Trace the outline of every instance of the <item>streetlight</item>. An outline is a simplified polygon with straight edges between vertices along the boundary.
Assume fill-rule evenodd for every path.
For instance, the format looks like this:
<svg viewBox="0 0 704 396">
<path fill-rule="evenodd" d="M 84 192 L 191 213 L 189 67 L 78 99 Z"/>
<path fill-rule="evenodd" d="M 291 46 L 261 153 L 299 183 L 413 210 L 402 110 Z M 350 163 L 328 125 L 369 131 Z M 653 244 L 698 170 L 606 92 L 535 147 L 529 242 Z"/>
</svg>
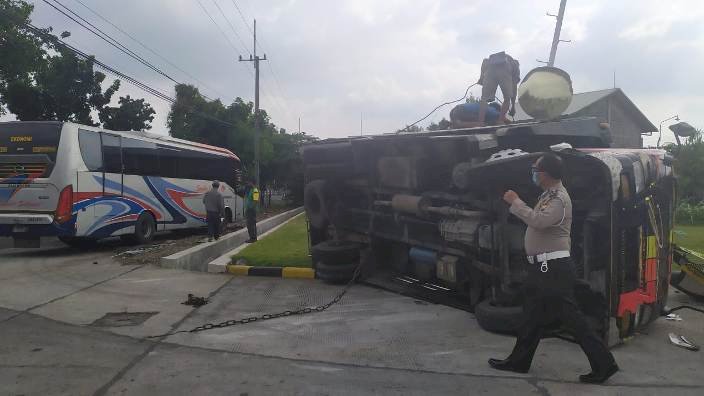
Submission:
<svg viewBox="0 0 704 396">
<path fill-rule="evenodd" d="M 659 127 L 659 136 L 656 147 L 660 148 L 660 144 L 662 135 L 662 125 L 663 123 L 673 119 L 677 121 L 679 121 L 680 120 L 678 115 L 677 115 L 670 117 L 660 122 Z"/>
</svg>

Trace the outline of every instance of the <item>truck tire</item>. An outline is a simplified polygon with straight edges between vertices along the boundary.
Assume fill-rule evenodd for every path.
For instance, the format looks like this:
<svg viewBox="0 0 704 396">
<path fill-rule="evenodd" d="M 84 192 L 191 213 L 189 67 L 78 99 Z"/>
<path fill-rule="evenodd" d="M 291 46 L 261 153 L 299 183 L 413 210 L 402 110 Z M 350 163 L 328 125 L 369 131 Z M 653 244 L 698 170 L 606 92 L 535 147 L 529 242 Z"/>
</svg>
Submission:
<svg viewBox="0 0 704 396">
<path fill-rule="evenodd" d="M 507 307 L 494 305 L 492 299 L 487 299 L 476 305 L 474 313 L 478 323 L 484 330 L 501 334 L 516 335 L 519 328 L 522 322 L 522 307 L 518 306 L 509 306 Z"/>
<path fill-rule="evenodd" d="M 328 266 L 339 266 L 359 263 L 360 255 L 360 251 L 361 247 L 358 243 L 346 241 L 341 241 L 329 240 L 319 243 L 311 248 L 311 254 L 314 265 L 318 265 L 319 263 L 323 263 Z"/>
<path fill-rule="evenodd" d="M 306 185 L 304 191 L 304 207 L 309 221 L 312 226 L 320 229 L 325 228 L 329 221 L 328 206 L 329 194 L 327 194 L 327 183 L 322 180 L 314 180 Z"/>
<path fill-rule="evenodd" d="M 358 263 L 354 263 L 339 265 L 329 265 L 323 262 L 319 262 L 315 270 L 316 278 L 329 283 L 346 283 L 351 280 Z"/>
</svg>

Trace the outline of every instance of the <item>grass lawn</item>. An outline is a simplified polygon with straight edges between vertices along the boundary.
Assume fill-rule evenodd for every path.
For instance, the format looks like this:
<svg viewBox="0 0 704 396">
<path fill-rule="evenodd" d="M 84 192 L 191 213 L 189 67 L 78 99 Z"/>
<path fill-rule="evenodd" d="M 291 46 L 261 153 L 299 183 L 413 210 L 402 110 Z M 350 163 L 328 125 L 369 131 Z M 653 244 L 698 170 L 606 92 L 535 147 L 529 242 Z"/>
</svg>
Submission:
<svg viewBox="0 0 704 396">
<path fill-rule="evenodd" d="M 303 215 L 299 215 L 276 231 L 261 239 L 257 242 L 248 246 L 233 257 L 233 263 L 240 259 L 244 259 L 249 266 L 271 266 L 282 267 L 286 266 L 311 268 L 311 261 L 308 250 L 308 240 L 306 224 L 306 217 Z"/>
<path fill-rule="evenodd" d="M 704 253 L 704 226 L 675 225 L 674 235 L 675 243 L 683 247 L 702 253 Z"/>
</svg>

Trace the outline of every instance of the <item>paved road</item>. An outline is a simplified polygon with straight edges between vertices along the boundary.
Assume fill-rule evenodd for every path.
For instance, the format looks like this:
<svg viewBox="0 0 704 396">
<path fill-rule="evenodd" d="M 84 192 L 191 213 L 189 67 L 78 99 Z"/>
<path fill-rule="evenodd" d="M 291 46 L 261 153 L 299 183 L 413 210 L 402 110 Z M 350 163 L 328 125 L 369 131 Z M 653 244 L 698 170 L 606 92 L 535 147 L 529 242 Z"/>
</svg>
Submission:
<svg viewBox="0 0 704 396">
<path fill-rule="evenodd" d="M 488 357 L 502 357 L 510 350 L 513 339 L 481 331 L 472 314 L 357 285 L 341 302 L 325 312 L 197 333 L 182 333 L 163 338 L 145 339 L 149 335 L 191 328 L 199 324 L 324 303 L 338 292 L 340 288 L 308 280 L 286 280 L 262 278 L 236 278 L 143 266 L 123 266 L 111 259 L 113 244 L 88 252 L 75 251 L 50 240 L 42 250 L 25 251 L 4 248 L 0 245 L 0 394 L 132 395 L 175 394 L 506 394 L 585 394 L 692 395 L 704 393 L 704 354 L 671 347 L 665 336 L 672 330 L 704 343 L 704 318 L 693 312 L 682 311 L 683 322 L 658 322 L 614 352 L 623 370 L 604 387 L 577 384 L 576 376 L 586 371 L 587 363 L 577 346 L 558 340 L 545 340 L 529 375 L 494 372 L 485 364 Z M 107 313 L 146 312 L 154 315 L 136 326 L 100 327 L 93 323 Z M 211 303 L 196 310 L 180 304 L 187 293 L 211 297 Z M 688 300 L 683 295 L 674 295 L 675 303 Z"/>
</svg>

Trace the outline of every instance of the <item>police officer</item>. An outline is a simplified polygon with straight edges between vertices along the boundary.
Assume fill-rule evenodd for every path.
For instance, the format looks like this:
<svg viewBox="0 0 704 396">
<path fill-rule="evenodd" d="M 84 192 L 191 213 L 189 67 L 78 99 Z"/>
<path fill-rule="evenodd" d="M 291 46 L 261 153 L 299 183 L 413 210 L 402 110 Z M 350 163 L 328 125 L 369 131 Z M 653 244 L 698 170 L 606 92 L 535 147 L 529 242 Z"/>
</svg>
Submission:
<svg viewBox="0 0 704 396">
<path fill-rule="evenodd" d="M 250 179 L 247 183 L 247 188 L 245 194 L 244 207 L 245 205 L 245 214 L 248 233 L 250 238 L 245 242 L 249 243 L 253 243 L 257 241 L 257 232 L 256 219 L 260 198 L 260 193 L 258 189 Z"/>
<path fill-rule="evenodd" d="M 523 311 L 524 319 L 513 351 L 506 360 L 489 359 L 489 364 L 495 369 L 524 373 L 528 371 L 542 335 L 547 327 L 560 323 L 570 330 L 589 360 L 592 372 L 579 377 L 580 381 L 590 383 L 602 383 L 619 370 L 613 357 L 602 340 L 590 326 L 584 315 L 578 308 L 574 295 L 574 287 L 576 279 L 573 263 L 570 257 L 570 231 L 572 216 L 572 206 L 570 198 L 562 182 L 562 159 L 553 153 L 545 153 L 532 165 L 531 172 L 533 182 L 544 190 L 535 207 L 530 209 L 513 190 L 507 190 L 503 198 L 510 206 L 510 212 L 526 223 L 525 248 L 529 264 Z"/>
</svg>

